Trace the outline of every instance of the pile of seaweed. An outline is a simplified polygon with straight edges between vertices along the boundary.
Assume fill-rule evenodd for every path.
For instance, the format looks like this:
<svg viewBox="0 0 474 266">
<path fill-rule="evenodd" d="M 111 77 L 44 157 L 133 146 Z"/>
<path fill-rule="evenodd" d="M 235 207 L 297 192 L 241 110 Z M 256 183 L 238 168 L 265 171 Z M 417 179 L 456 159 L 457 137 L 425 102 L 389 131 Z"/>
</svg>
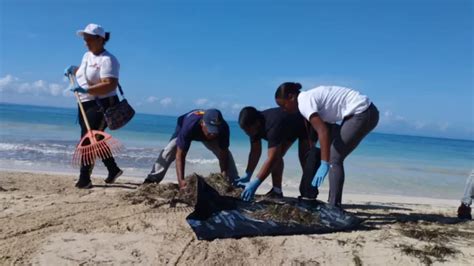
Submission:
<svg viewBox="0 0 474 266">
<path fill-rule="evenodd" d="M 222 196 L 227 196 L 236 198 L 240 198 L 240 196 L 242 192 L 242 188 L 235 187 L 229 182 L 227 178 L 226 178 L 220 174 L 213 173 L 204 179 L 208 185 L 209 184 L 212 187 Z"/>
<path fill-rule="evenodd" d="M 320 224 L 320 218 L 318 213 L 311 212 L 308 210 L 289 203 L 279 204 L 269 202 L 265 200 L 264 207 L 253 212 L 248 212 L 248 215 L 255 219 L 264 220 L 271 220 L 283 224 L 289 224 L 294 223 L 302 225 L 309 226 L 317 224 Z"/>
<path fill-rule="evenodd" d="M 197 190 L 198 178 L 203 178 L 205 182 L 218 192 L 219 195 L 234 198 L 237 203 L 238 208 L 251 218 L 262 220 L 271 220 L 275 222 L 286 224 L 294 223 L 309 226 L 321 223 L 318 213 L 317 213 L 301 207 L 296 204 L 296 201 L 284 200 L 273 201 L 262 196 L 257 196 L 257 202 L 247 203 L 240 201 L 240 195 L 242 192 L 242 188 L 236 188 L 223 176 L 217 173 L 213 173 L 206 177 L 202 177 L 195 173 L 185 177 L 186 185 L 185 189 L 180 190 L 178 185 L 174 183 L 152 184 L 145 184 L 141 186 L 134 192 L 125 194 L 123 198 L 132 204 L 145 204 L 154 207 L 158 207 L 169 204 L 171 207 L 175 206 L 179 203 L 188 206 L 195 207 L 197 200 Z"/>
<path fill-rule="evenodd" d="M 174 183 L 146 184 L 141 185 L 138 189 L 131 193 L 124 194 L 122 198 L 132 204 L 143 204 L 150 205 L 154 207 L 158 207 L 167 204 L 182 203 L 189 206 L 194 206 L 197 201 L 197 180 L 200 175 L 193 173 L 185 178 L 186 184 L 186 188 L 180 190 L 178 184 Z M 243 189 L 233 187 L 225 177 L 220 174 L 213 173 L 203 179 L 221 195 L 238 198 Z"/>
<path fill-rule="evenodd" d="M 179 187 L 177 184 L 169 183 L 165 183 L 163 184 L 146 184 L 142 185 L 136 190 L 130 193 L 123 194 L 122 198 L 128 202 L 132 204 L 142 204 L 148 205 L 154 207 L 159 207 L 166 204 L 170 204 L 177 201 L 181 201 L 179 194 Z"/>
</svg>

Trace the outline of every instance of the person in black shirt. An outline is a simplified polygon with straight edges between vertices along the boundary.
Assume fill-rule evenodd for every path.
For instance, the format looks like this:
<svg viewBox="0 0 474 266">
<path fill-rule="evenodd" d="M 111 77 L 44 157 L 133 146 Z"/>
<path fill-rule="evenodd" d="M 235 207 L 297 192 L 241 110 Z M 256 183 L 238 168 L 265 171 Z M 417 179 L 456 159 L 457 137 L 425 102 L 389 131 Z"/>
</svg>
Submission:
<svg viewBox="0 0 474 266">
<path fill-rule="evenodd" d="M 310 148 L 310 145 L 304 119 L 300 114 L 290 114 L 285 112 L 280 108 L 271 108 L 263 111 L 259 111 L 253 107 L 248 106 L 242 109 L 239 115 L 239 125 L 250 138 L 251 146 L 245 175 L 236 181 L 238 186 L 246 186 L 242 196 L 243 200 L 250 200 L 253 196 L 257 188 L 271 172 L 273 187 L 266 195 L 270 197 L 283 197 L 282 188 L 282 178 L 284 166 L 283 157 L 295 140 L 299 139 L 299 159 L 302 167 L 304 169 L 305 155 Z M 261 154 L 262 148 L 261 139 L 268 141 L 268 157 L 259 172 L 256 178 L 250 181 L 252 175 L 257 165 Z"/>
</svg>

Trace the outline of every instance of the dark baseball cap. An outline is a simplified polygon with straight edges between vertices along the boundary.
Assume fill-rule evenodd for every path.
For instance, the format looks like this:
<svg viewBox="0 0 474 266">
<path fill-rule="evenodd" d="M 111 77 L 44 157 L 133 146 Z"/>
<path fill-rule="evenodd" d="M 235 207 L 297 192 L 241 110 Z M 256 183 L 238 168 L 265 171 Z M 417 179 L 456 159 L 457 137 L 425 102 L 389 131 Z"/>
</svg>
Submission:
<svg viewBox="0 0 474 266">
<path fill-rule="evenodd" d="M 209 109 L 204 111 L 203 120 L 207 128 L 209 133 L 214 134 L 218 134 L 219 132 L 220 125 L 223 123 L 223 119 L 222 115 L 220 111 L 216 109 Z"/>
</svg>

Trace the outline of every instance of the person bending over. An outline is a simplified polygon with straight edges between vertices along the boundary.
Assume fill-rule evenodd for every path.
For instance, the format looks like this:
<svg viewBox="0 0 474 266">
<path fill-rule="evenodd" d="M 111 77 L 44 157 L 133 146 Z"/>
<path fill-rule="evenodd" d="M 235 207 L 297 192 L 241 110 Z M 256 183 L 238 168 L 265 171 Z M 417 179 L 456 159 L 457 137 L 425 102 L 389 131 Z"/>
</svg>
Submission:
<svg viewBox="0 0 474 266">
<path fill-rule="evenodd" d="M 283 198 L 282 187 L 282 179 L 284 167 L 283 157 L 296 139 L 299 139 L 299 160 L 302 168 L 304 168 L 304 157 L 309 149 L 308 137 L 304 119 L 300 114 L 291 114 L 285 113 L 280 107 L 259 111 L 253 107 L 249 106 L 242 109 L 239 115 L 239 125 L 249 137 L 250 141 L 250 151 L 245 175 L 236 181 L 238 186 L 244 186 L 245 190 L 242 194 L 242 199 L 249 201 L 252 198 L 261 182 L 271 173 L 273 186 L 266 196 L 270 197 Z M 256 178 L 249 182 L 254 171 L 259 161 L 262 151 L 262 139 L 268 141 L 268 148 L 267 157 Z"/>
<path fill-rule="evenodd" d="M 177 178 L 180 188 L 183 189 L 186 185 L 184 178 L 185 176 L 185 159 L 192 141 L 201 141 L 205 147 L 214 153 L 218 159 L 222 174 L 228 178 L 231 183 L 238 177 L 238 174 L 233 157 L 229 149 L 229 144 L 230 133 L 228 124 L 223 118 L 221 112 L 216 109 L 209 109 L 207 110 L 193 110 L 181 116 L 177 119 L 177 125 L 175 131 L 168 144 L 160 153 L 144 183 L 158 183 L 162 181 L 171 163 L 176 160 L 176 170 Z"/>
<path fill-rule="evenodd" d="M 375 106 L 368 97 L 352 89 L 338 86 L 321 86 L 305 91 L 300 91 L 302 87 L 300 83 L 286 82 L 278 87 L 275 94 L 275 99 L 278 105 L 288 112 L 295 113 L 299 111 L 315 130 L 317 133 L 321 151 L 321 157 L 320 164 L 312 181 L 312 185 L 316 187 L 320 187 L 329 171 L 329 203 L 334 206 L 341 207 L 343 187 L 345 177 L 344 166 L 343 164 L 346 157 L 355 149 L 365 136 L 375 128 L 379 120 L 379 112 Z"/>
</svg>

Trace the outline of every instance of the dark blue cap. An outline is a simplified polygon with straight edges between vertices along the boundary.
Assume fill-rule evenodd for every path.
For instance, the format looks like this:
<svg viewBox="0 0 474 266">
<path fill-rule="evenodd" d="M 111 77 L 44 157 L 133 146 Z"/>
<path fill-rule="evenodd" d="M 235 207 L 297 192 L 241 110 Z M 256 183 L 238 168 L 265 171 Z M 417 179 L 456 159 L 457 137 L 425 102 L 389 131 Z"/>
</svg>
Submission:
<svg viewBox="0 0 474 266">
<path fill-rule="evenodd" d="M 220 125 L 223 123 L 223 119 L 222 115 L 220 111 L 216 109 L 209 109 L 204 111 L 203 120 L 207 128 L 209 133 L 214 134 L 218 134 L 219 132 Z"/>
</svg>

